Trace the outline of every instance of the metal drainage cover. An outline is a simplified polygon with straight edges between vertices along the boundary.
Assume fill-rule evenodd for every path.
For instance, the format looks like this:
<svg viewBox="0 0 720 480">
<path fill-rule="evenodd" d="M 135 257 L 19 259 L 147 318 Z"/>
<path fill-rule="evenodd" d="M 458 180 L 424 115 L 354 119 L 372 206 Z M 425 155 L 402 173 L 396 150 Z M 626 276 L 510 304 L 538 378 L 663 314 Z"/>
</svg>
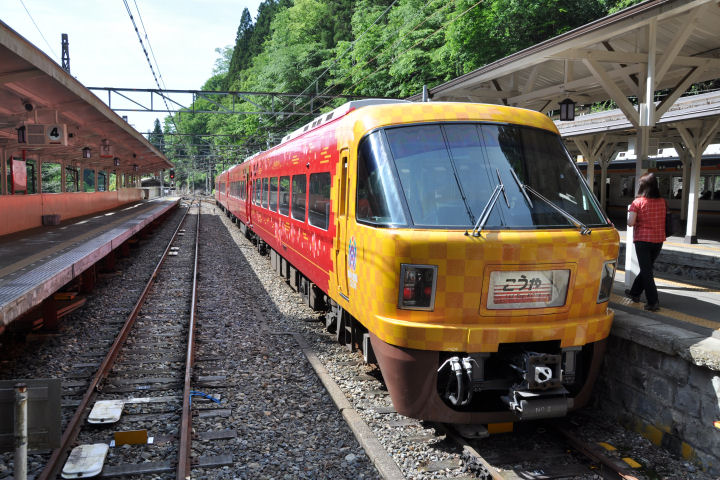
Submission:
<svg viewBox="0 0 720 480">
<path fill-rule="evenodd" d="M 94 424 L 100 424 L 115 423 L 120 419 L 124 405 L 124 400 L 104 400 L 96 402 L 88 418 L 88 422 Z"/>
<path fill-rule="evenodd" d="M 109 445 L 102 443 L 96 444 L 88 444 L 75 447 L 71 452 L 63 468 L 61 475 L 64 479 L 86 478 L 96 476 L 101 473 L 105 459 L 109 449 Z"/>
</svg>

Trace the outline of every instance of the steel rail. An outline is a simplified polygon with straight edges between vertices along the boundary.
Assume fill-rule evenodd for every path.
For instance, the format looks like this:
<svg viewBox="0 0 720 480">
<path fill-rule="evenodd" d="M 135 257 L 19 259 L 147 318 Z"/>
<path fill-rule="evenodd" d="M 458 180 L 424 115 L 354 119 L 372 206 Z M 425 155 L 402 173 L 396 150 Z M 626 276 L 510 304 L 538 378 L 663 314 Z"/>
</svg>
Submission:
<svg viewBox="0 0 720 480">
<path fill-rule="evenodd" d="M 186 352 L 186 365 L 185 372 L 182 414 L 180 426 L 180 443 L 178 453 L 177 480 L 184 480 L 190 478 L 191 470 L 191 434 L 192 428 L 191 403 L 191 389 L 190 385 L 192 372 L 194 363 L 195 335 L 194 336 L 197 299 L 197 281 L 200 231 L 200 225 L 202 201 L 198 200 L 197 207 L 198 207 L 195 244 L 191 307 L 189 324 L 188 329 L 188 340 Z"/>
<path fill-rule="evenodd" d="M 570 445 L 588 458 L 599 463 L 604 467 L 610 470 L 610 472 L 604 472 L 610 474 L 610 478 L 616 478 L 620 480 L 639 480 L 635 471 L 627 464 L 620 459 L 608 456 L 599 451 L 597 445 L 591 445 L 586 442 L 576 435 L 565 426 L 561 424 L 548 422 L 547 425 L 553 430 L 563 437 Z M 606 479 L 609 476 L 604 475 Z"/>
<path fill-rule="evenodd" d="M 484 459 L 480 453 L 465 440 L 455 429 L 451 424 L 442 424 L 443 427 L 447 436 L 462 447 L 464 452 L 474 458 L 482 465 L 493 480 L 505 480 L 505 477 L 500 474 L 497 470 Z"/>
<path fill-rule="evenodd" d="M 112 368 L 121 348 L 126 340 L 163 263 L 167 257 L 169 251 L 191 207 L 188 207 L 159 261 L 151 275 L 141 295 L 110 349 L 108 354 L 101 364 L 96 374 L 93 378 L 74 415 L 68 424 L 62 436 L 60 446 L 54 450 L 45 468 L 41 473 L 37 480 L 47 480 L 56 478 L 63 460 L 65 459 L 71 444 L 76 440 L 86 408 L 102 389 L 102 383 L 106 378 Z"/>
</svg>

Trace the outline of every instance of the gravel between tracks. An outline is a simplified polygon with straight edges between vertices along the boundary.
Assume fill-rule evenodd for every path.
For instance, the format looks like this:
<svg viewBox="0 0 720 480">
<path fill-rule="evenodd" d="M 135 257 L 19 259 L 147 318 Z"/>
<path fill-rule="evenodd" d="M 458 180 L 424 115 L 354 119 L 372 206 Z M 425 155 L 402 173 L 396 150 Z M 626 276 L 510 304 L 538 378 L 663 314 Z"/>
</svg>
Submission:
<svg viewBox="0 0 720 480">
<path fill-rule="evenodd" d="M 435 434 L 433 425 L 396 415 L 376 369 L 362 365 L 360 355 L 337 344 L 324 330 L 321 315 L 311 311 L 270 268 L 270 264 L 219 210 L 205 203 L 202 227 L 198 338 L 196 375 L 226 375 L 217 387 L 206 387 L 202 391 L 222 398 L 221 408 L 230 409 L 229 416 L 193 420 L 196 431 L 234 429 L 238 436 L 225 440 L 193 441 L 193 456 L 233 455 L 233 466 L 193 470 L 193 479 L 265 478 L 284 479 L 306 478 L 380 478 L 343 419 L 289 332 L 298 332 L 314 350 L 355 409 L 394 458 L 408 479 L 474 478 L 462 469 L 459 448 Z M 95 331 L 106 327 L 107 320 L 126 318 L 163 248 L 177 221 L 170 219 L 158 232 L 118 266 L 119 274 L 104 278 L 86 305 L 66 319 L 59 336 L 31 336 L 29 342 L 14 344 L 7 338 L 1 340 L 0 378 L 66 377 L 79 352 L 86 351 Z M 641 437 L 589 414 L 580 417 L 583 435 L 590 440 L 626 445 L 632 456 L 650 466 L 657 475 L 637 478 L 682 479 L 710 479 L 687 463 L 673 458 Z M 49 452 L 32 453 L 28 471 L 32 477 L 41 470 Z M 11 476 L 12 453 L 0 454 L 0 480 Z M 140 455 L 147 461 L 161 461 L 162 449 L 145 448 Z M 259 307 L 266 324 L 259 323 L 253 311 Z M 203 401 L 193 408 L 211 408 L 215 406 Z M 74 412 L 64 408 L 64 422 Z M 168 478 L 160 475 L 147 475 L 142 478 Z M 162 421 L 148 425 L 159 430 Z"/>
</svg>

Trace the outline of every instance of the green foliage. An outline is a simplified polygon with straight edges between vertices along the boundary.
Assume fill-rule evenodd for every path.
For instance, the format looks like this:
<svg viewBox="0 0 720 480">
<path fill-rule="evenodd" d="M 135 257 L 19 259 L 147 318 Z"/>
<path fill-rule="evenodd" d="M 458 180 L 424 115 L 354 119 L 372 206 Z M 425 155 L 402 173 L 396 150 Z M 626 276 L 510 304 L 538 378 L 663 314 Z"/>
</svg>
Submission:
<svg viewBox="0 0 720 480">
<path fill-rule="evenodd" d="M 582 25 L 637 2 L 629 0 L 263 0 L 254 21 L 246 8 L 242 12 L 233 48 L 216 49 L 218 56 L 213 73 L 204 86 L 204 90 L 263 91 L 298 93 L 303 92 L 401 98 L 419 93 L 424 85 L 433 86 Z M 202 183 L 209 161 L 215 173 L 274 143 L 283 135 L 307 122 L 310 118 L 257 115 L 190 113 L 176 115 L 175 122 L 165 119 L 165 132 L 179 131 L 190 136 L 165 136 L 162 146 L 176 165 L 176 184 Z M 235 111 L 265 111 L 273 108 L 291 110 L 304 105 L 305 99 L 283 100 L 272 106 L 269 99 L 253 98 L 251 102 L 235 97 Z M 231 109 L 233 97 L 225 96 L 211 100 L 196 99 L 195 110 Z M 314 102 L 317 113 L 342 104 L 342 99 L 326 103 Z M 233 154 L 222 148 L 228 145 L 244 145 L 246 150 Z M 227 135 L 213 138 L 200 136 L 207 133 Z"/>
</svg>

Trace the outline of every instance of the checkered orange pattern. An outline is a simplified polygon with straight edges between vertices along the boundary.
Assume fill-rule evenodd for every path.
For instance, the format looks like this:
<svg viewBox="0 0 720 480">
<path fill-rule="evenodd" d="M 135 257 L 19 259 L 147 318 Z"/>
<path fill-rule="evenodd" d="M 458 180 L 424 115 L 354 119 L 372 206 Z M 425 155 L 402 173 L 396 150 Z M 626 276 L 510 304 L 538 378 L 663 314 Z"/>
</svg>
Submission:
<svg viewBox="0 0 720 480">
<path fill-rule="evenodd" d="M 496 352 L 500 343 L 559 340 L 563 347 L 576 346 L 600 340 L 608 336 L 613 316 L 606 303 L 596 304 L 604 262 L 618 258 L 619 235 L 614 228 L 594 229 L 592 235 L 581 235 L 577 229 L 530 231 L 487 231 L 480 237 L 465 236 L 464 231 L 380 229 L 354 223 L 355 207 L 351 200 L 345 237 L 335 241 L 343 249 L 353 237 L 357 245 L 357 265 L 354 272 L 348 272 L 346 256 L 342 254 L 333 257 L 335 272 L 331 272 L 328 293 L 351 314 L 385 342 L 406 348 L 466 352 Z M 357 142 L 369 131 L 385 125 L 440 121 L 485 121 L 523 124 L 558 132 L 549 118 L 536 112 L 493 105 L 433 103 L 421 103 L 365 107 L 347 115 L 337 129 L 338 149 L 348 148 L 349 199 L 354 199 Z M 566 303 L 562 307 L 506 310 L 489 310 L 485 308 L 491 271 L 546 270 L 565 269 L 571 271 Z M 438 276 L 434 310 L 430 312 L 397 309 L 401 263 L 438 265 Z M 358 276 L 356 288 L 341 280 L 350 273 Z M 342 165 L 339 161 L 336 178 L 340 178 Z M 344 294 L 349 301 L 334 293 Z"/>
</svg>

